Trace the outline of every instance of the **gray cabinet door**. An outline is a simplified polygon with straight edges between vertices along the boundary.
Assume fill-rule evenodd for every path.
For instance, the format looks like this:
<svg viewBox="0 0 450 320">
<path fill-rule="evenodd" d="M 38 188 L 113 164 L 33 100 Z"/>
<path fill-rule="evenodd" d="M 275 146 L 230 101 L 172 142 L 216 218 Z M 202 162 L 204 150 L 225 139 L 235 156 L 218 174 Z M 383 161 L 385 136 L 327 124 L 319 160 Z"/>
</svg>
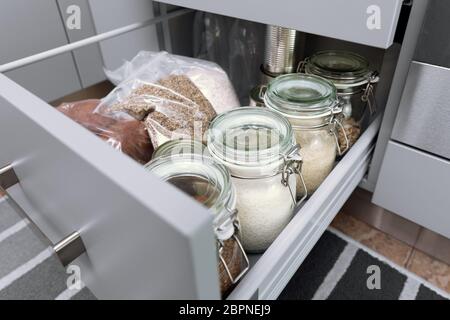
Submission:
<svg viewBox="0 0 450 320">
<path fill-rule="evenodd" d="M 99 44 L 95 43 L 73 51 L 73 54 L 79 74 L 82 87 L 85 88 L 100 82 L 106 79 L 103 69 L 103 62 Z M 57 0 L 60 13 L 64 21 L 68 21 L 74 13 L 72 10 L 72 6 L 76 6 L 79 8 L 80 28 L 69 27 L 65 22 L 65 28 L 69 42 L 74 42 L 96 35 L 96 32 L 91 13 L 88 0 Z"/>
<path fill-rule="evenodd" d="M 215 1 L 209 0 L 161 0 L 166 3 L 248 20 L 268 24 L 292 28 L 300 31 L 368 45 L 383 48 L 387 48 L 392 45 L 403 0 L 280 0 L 276 1 L 244 0 Z"/>
<path fill-rule="evenodd" d="M 450 185 L 450 162 L 395 142 L 389 142 L 374 194 L 373 202 L 412 221 L 444 236 L 450 239 L 450 199 L 449 195 Z"/>
<path fill-rule="evenodd" d="M 396 119 L 392 134 L 392 139 L 450 160 L 450 94 L 448 85 L 450 82 L 450 69 L 439 66 L 426 64 L 417 62 L 413 62 L 411 65 Z"/>
<path fill-rule="evenodd" d="M 446 0 L 433 0 L 429 4 L 425 20 L 420 33 L 414 56 L 414 61 L 411 65 L 393 131 L 392 139 L 445 158 L 450 160 L 450 94 L 448 84 L 450 80 L 450 43 L 447 32 L 450 28 L 450 2 Z"/>
<path fill-rule="evenodd" d="M 153 18 L 153 2 L 148 0 L 88 0 L 97 34 L 130 24 L 147 20 Z M 151 25 L 117 37 L 101 42 L 100 47 L 105 68 L 114 69 L 120 66 L 126 60 L 131 60 L 140 50 L 155 51 L 159 51 L 158 40 L 155 26 Z"/>
<path fill-rule="evenodd" d="M 0 34 L 0 64 L 2 64 L 66 44 L 67 40 L 60 14 L 55 0 L 42 0 L 38 1 L 20 0 L 2 0 L 0 4 L 0 19 L 1 23 Z M 6 75 L 32 92 L 49 101 L 58 98 L 81 88 L 73 58 L 71 53 L 66 53 L 31 65 L 7 72 Z"/>
<path fill-rule="evenodd" d="M 414 60 L 425 63 L 450 68 L 450 44 L 448 35 L 448 31 L 450 28 L 450 2 L 447 0 L 434 0 L 429 2 L 426 18 L 419 36 L 418 42 L 414 56 Z"/>
<path fill-rule="evenodd" d="M 170 185 L 161 181 L 125 155 L 115 150 L 86 130 L 32 94 L 1 74 L 0 77 L 0 168 L 12 164 L 20 182 L 7 190 L 10 196 L 21 206 L 31 219 L 54 244 L 74 231 L 79 231 L 87 252 L 73 262 L 81 268 L 81 278 L 98 298 L 182 298 L 186 299 L 203 298 L 219 298 L 216 251 L 209 211 Z"/>
</svg>

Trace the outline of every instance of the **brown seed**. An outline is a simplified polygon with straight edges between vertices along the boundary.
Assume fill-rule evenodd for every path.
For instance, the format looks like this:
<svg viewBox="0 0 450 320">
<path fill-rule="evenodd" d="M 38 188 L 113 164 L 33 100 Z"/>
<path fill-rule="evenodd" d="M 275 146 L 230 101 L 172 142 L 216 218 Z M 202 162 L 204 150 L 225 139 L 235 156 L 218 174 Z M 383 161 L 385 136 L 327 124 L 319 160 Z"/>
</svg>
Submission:
<svg viewBox="0 0 450 320">
<path fill-rule="evenodd" d="M 352 118 L 351 118 L 344 120 L 343 124 L 345 132 L 346 133 L 349 145 L 349 148 L 353 146 L 355 144 L 359 137 L 361 133 L 361 128 L 359 124 Z M 345 138 L 342 131 L 338 129 L 338 139 L 341 150 L 344 150 L 346 147 L 346 143 Z"/>
</svg>

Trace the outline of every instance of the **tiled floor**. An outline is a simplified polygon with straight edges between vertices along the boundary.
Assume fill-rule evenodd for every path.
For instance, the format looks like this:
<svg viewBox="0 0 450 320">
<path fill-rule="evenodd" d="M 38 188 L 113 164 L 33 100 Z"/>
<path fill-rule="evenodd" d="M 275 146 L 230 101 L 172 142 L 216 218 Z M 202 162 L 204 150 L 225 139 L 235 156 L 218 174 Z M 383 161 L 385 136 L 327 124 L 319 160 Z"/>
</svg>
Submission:
<svg viewBox="0 0 450 320">
<path fill-rule="evenodd" d="M 421 277 L 440 288 L 450 293 L 450 265 L 440 261 L 418 250 L 413 247 L 402 242 L 389 235 L 384 233 L 353 217 L 340 212 L 332 223 L 332 226 L 347 235 L 371 249 L 386 257 L 396 263 Z"/>
</svg>

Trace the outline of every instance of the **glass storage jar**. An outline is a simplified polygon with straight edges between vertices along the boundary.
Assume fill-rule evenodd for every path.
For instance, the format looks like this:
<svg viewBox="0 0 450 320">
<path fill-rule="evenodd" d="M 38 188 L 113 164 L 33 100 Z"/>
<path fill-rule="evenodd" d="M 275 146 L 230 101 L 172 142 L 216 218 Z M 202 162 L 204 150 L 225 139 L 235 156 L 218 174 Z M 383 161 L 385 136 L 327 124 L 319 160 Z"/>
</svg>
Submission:
<svg viewBox="0 0 450 320">
<path fill-rule="evenodd" d="M 236 192 L 238 215 L 241 226 L 242 243 L 245 249 L 250 252 L 260 252 L 266 250 L 292 218 L 296 201 L 295 197 L 296 183 L 295 177 L 289 178 L 293 174 L 301 175 L 301 160 L 290 123 L 283 117 L 265 108 L 255 107 L 242 107 L 219 115 L 211 122 L 207 135 L 207 146 L 212 157 L 217 161 L 223 164 L 229 169 Z"/>
<path fill-rule="evenodd" d="M 342 125 L 340 121 L 342 117 L 342 109 L 339 104 L 336 94 L 336 89 L 332 83 L 325 79 L 317 76 L 298 73 L 280 76 L 270 82 L 264 96 L 265 105 L 270 109 L 286 117 L 292 125 L 297 143 L 301 146 L 300 153 L 303 161 L 302 172 L 308 193 L 312 194 L 319 186 L 331 171 L 334 165 L 337 153 L 342 154 L 346 150 L 339 147 L 337 130 L 339 127 L 343 131 Z M 305 195 L 302 185 L 298 183 L 297 196 Z"/>
<path fill-rule="evenodd" d="M 207 156 L 209 155 L 208 149 L 207 149 L 205 144 L 197 140 L 190 139 L 184 138 L 179 138 L 181 139 L 171 140 L 166 142 L 159 146 L 154 152 L 151 159 L 155 159 L 162 156 L 190 154 L 197 154 Z"/>
<path fill-rule="evenodd" d="M 216 238 L 219 262 L 218 267 L 221 292 L 223 296 L 239 281 L 249 268 L 249 261 L 239 239 L 239 232 L 240 226 L 237 218 L 236 201 L 236 193 L 231 181 L 230 175 L 226 167 L 216 162 L 212 158 L 196 154 L 183 153 L 175 155 L 161 156 L 146 164 L 145 168 L 173 185 L 207 207 L 214 215 L 213 223 L 214 233 Z"/>
<path fill-rule="evenodd" d="M 376 103 L 374 95 L 375 84 L 379 81 L 378 73 L 370 69 L 370 64 L 367 59 L 357 54 L 347 51 L 330 50 L 317 52 L 303 62 L 305 73 L 317 75 L 325 78 L 333 82 L 337 89 L 337 93 L 341 100 L 343 107 L 343 113 L 345 117 L 343 123 L 350 141 L 350 146 L 355 143 L 361 132 L 361 127 L 368 125 L 370 118 L 376 111 Z"/>
</svg>

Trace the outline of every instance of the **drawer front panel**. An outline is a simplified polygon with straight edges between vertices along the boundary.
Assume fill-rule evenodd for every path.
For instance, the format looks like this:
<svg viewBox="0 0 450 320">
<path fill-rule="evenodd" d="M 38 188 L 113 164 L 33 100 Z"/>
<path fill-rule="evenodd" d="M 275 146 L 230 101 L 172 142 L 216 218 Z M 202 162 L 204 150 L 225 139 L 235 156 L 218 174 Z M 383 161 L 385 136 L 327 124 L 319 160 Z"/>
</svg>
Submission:
<svg viewBox="0 0 450 320">
<path fill-rule="evenodd" d="M 82 279 L 98 298 L 219 298 L 216 266 L 216 256 L 209 212 L 171 186 L 162 182 L 129 158 L 113 149 L 84 129 L 52 108 L 47 104 L 0 74 L 0 167 L 12 164 L 21 183 L 6 190 L 53 243 L 78 230 L 88 251 L 74 262 L 80 266 Z"/>
<path fill-rule="evenodd" d="M 450 199 L 449 195 L 450 185 L 450 162 L 417 150 L 408 147 L 395 142 L 389 142 L 373 198 L 374 203 L 427 228 L 450 238 Z"/>
<path fill-rule="evenodd" d="M 426 64 L 414 61 L 411 65 L 407 81 L 400 104 L 392 135 L 392 139 L 399 141 L 425 151 L 450 159 L 450 92 L 447 85 L 450 81 L 450 69 L 438 66 Z"/>
<path fill-rule="evenodd" d="M 162 2 L 214 13 L 272 25 L 282 26 L 310 33 L 387 49 L 393 42 L 395 32 L 402 3 L 401 0 L 303 0 L 292 1 L 290 0 L 268 1 L 252 0 L 228 1 L 193 0 L 163 0 Z"/>
<path fill-rule="evenodd" d="M 450 26 L 450 21 L 448 18 L 450 15 L 450 4 L 448 0 L 434 0 L 429 2 L 426 17 L 421 30 L 414 56 L 414 60 L 422 62 L 445 67 L 450 68 L 450 53 L 448 45 L 448 33 L 442 30 L 449 30 Z"/>
</svg>

